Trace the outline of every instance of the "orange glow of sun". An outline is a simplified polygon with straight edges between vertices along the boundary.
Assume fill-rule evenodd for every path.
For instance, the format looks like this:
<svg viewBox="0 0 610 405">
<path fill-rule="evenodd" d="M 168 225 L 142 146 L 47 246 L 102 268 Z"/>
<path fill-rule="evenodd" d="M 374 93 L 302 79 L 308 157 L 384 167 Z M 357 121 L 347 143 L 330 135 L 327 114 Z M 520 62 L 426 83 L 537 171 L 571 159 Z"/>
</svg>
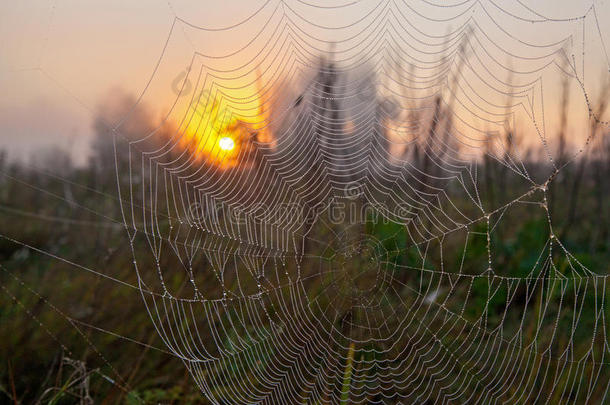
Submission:
<svg viewBox="0 0 610 405">
<path fill-rule="evenodd" d="M 244 140 L 245 136 L 242 121 L 225 107 L 221 107 L 220 103 L 214 101 L 207 105 L 191 109 L 189 122 L 183 127 L 184 135 L 182 142 L 183 146 L 189 149 L 196 160 L 211 164 L 224 169 L 235 167 L 238 163 L 239 150 L 244 147 Z"/>
<path fill-rule="evenodd" d="M 202 92 L 205 96 L 187 106 L 187 118 L 183 123 L 180 131 L 183 135 L 181 139 L 182 146 L 190 151 L 194 159 L 203 163 L 213 165 L 221 169 L 229 169 L 238 167 L 245 168 L 249 167 L 254 146 L 253 142 L 271 144 L 272 138 L 266 124 L 268 120 L 268 112 L 262 107 L 265 103 L 265 97 L 258 88 L 252 86 L 239 90 L 226 90 L 222 93 Z"/>
</svg>

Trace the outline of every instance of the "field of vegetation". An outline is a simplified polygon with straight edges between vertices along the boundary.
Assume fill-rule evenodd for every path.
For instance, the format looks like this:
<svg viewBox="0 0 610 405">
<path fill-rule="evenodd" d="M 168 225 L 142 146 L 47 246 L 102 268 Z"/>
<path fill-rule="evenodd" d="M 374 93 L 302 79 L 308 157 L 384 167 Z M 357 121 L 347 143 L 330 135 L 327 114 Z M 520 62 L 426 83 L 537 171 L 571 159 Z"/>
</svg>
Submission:
<svg viewBox="0 0 610 405">
<path fill-rule="evenodd" d="M 61 150 L 42 151 L 28 163 L 15 161 L 5 154 L 0 161 L 0 358 L 7 360 L 0 368 L 0 402 L 5 403 L 151 403 L 202 403 L 203 399 L 182 361 L 171 354 L 160 339 L 145 309 L 132 264 L 133 258 L 119 207 L 112 151 L 97 139 L 89 166 L 75 167 Z M 610 136 L 595 121 L 587 131 L 594 134 L 587 150 L 561 170 L 549 185 L 548 206 L 555 235 L 582 265 L 600 275 L 610 271 Z M 548 236 L 549 220 L 545 210 L 525 204 L 516 204 L 492 236 L 494 270 L 522 278 L 536 265 L 542 244 Z M 515 194 L 520 185 L 510 173 L 488 156 L 472 164 L 484 204 L 494 206 Z M 407 245 L 404 226 L 391 223 L 368 224 L 367 233 L 382 241 L 392 238 L 392 245 L 385 246 L 394 263 L 409 265 L 414 253 Z M 443 260 L 447 268 L 458 268 L 463 261 L 463 273 L 478 273 L 487 263 L 487 241 L 473 236 L 465 259 L 460 248 L 452 248 L 450 239 Z M 522 155 L 523 164 L 532 177 L 541 181 L 554 172 L 540 150 L 532 149 Z M 553 151 L 560 166 L 571 156 L 564 134 L 559 133 L 561 148 Z M 484 307 L 488 286 L 475 284 L 471 299 Z M 595 308 L 583 307 L 580 319 L 583 328 L 593 324 Z M 490 326 L 502 316 L 502 304 L 494 301 L 491 305 Z M 136 255 L 149 256 L 149 248 L 143 240 L 136 239 Z M 579 340 L 577 335 L 573 340 L 575 354 L 591 344 L 590 340 Z M 605 387 L 600 385 L 591 398 L 592 403 L 603 398 Z M 187 281 L 177 274 L 174 281 L 170 275 L 166 282 L 179 286 Z M 556 264 L 560 269 L 567 266 L 562 254 L 556 253 Z M 503 320 L 507 328 L 517 327 L 518 318 Z M 610 370 L 606 366 L 599 381 L 608 381 Z M 318 238 L 328 237 L 321 228 L 311 233 Z M 312 254 L 322 256 L 323 252 L 311 245 Z M 453 200 L 456 205 L 468 206 L 470 202 Z M 434 267 L 438 257 L 430 256 L 430 266 Z M 474 224 L 473 234 L 484 229 Z M 429 163 L 420 157 L 421 168 Z M 395 250 L 397 241 L 406 245 Z M 304 273 L 317 271 L 313 268 L 303 269 Z M 349 358 L 361 356 L 357 350 Z M 413 282 L 406 276 L 400 282 Z M 204 259 L 197 265 L 205 269 Z"/>
</svg>

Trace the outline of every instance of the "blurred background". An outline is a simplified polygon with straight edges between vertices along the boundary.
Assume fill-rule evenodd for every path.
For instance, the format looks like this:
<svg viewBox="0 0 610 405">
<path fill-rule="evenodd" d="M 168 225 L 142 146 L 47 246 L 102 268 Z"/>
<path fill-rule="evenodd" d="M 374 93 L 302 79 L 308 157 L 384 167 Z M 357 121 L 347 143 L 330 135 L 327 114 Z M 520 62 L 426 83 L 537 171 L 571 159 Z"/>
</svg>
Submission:
<svg viewBox="0 0 610 405">
<path fill-rule="evenodd" d="M 528 74 L 518 60 L 501 61 L 514 71 L 486 73 L 505 82 L 505 92 L 493 92 L 485 87 L 477 51 L 488 46 L 474 42 L 475 32 L 436 50 L 440 64 L 431 69 L 432 85 L 423 86 L 423 69 L 392 60 L 391 55 L 414 52 L 400 46 L 371 54 L 366 63 L 350 64 L 362 51 L 341 43 L 362 29 L 356 26 L 338 32 L 320 29 L 299 20 L 344 26 L 374 12 L 377 2 L 350 3 L 340 16 L 294 1 L 276 15 L 280 2 L 238 1 L 220 8 L 180 1 L 138 2 L 112 1 L 99 2 L 55 1 L 7 2 L 0 7 L 0 280 L 0 403 L 207 403 L 183 362 L 165 346 L 147 312 L 133 264 L 134 257 L 151 259 L 150 247 L 142 237 L 131 244 L 122 209 L 146 203 L 133 198 L 133 190 L 149 181 L 141 167 L 132 173 L 130 163 L 163 149 L 162 163 L 178 168 L 186 160 L 196 174 L 203 167 L 219 173 L 238 172 L 236 183 L 264 176 L 264 161 L 295 148 L 344 151 L 334 154 L 330 168 L 348 166 L 349 149 L 341 140 L 371 132 L 383 165 L 373 177 L 406 164 L 431 178 L 443 179 L 447 168 L 436 163 L 454 152 L 467 162 L 456 171 L 477 175 L 473 182 L 482 206 L 494 211 L 526 190 L 516 166 L 536 184 L 551 179 L 545 192 L 547 209 L 519 204 L 492 234 L 494 271 L 523 278 L 536 266 L 550 229 L 582 267 L 604 276 L 610 271 L 610 134 L 607 123 L 610 79 L 605 44 L 610 43 L 610 4 L 595 1 L 595 19 L 589 2 L 534 2 L 537 11 L 560 21 L 543 25 L 508 21 L 505 27 L 544 44 L 560 44 Z M 290 17 L 316 37 L 298 74 L 276 59 L 236 78 L 221 73 L 263 52 L 249 42 L 265 20 L 270 28 Z M 430 264 L 480 274 L 489 261 L 486 241 L 476 239 L 466 251 L 450 242 L 439 258 L 431 253 Z M 391 260 L 404 266 L 413 262 L 403 224 L 398 221 L 382 226 L 370 225 L 366 232 L 381 240 L 396 238 L 407 246 L 394 252 Z M 571 337 L 574 353 L 586 352 L 592 344 L 584 332 L 598 323 L 598 306 L 582 306 L 577 334 Z M 422 194 L 441 187 L 464 213 L 476 212 L 468 195 L 441 180 L 420 181 L 411 183 Z M 333 127 L 330 145 L 319 146 L 301 122 L 331 122 L 340 111 L 346 124 Z M 213 136 L 181 122 L 179 118 L 198 108 L 191 95 L 204 93 L 205 102 L 198 116 L 221 128 Z M 502 18 L 503 12 L 489 4 L 487 11 L 477 7 L 471 14 L 480 17 L 478 32 L 488 32 L 493 43 L 493 17 Z M 588 402 L 602 403 L 610 376 L 608 366 L 602 366 Z M 412 81 L 402 100 L 385 78 L 408 70 Z M 461 25 L 461 20 L 430 26 L 428 32 L 443 36 Z M 412 7 L 442 20 L 448 11 L 427 6 L 422 0 Z M 356 170 L 330 179 L 341 186 L 362 178 Z M 483 307 L 488 287 L 475 285 L 471 294 Z M 167 283 L 185 287 L 183 275 L 166 272 Z M 514 44 L 505 42 L 490 54 L 503 58 Z M 212 82 L 201 82 L 203 66 L 219 74 Z M 379 123 L 359 122 L 357 117 L 371 109 Z M 443 74 L 443 62 L 454 48 L 459 56 Z M 528 67 L 538 54 L 530 49 L 519 53 Z M 491 112 L 469 94 L 497 102 Z M 549 253 L 559 267 L 569 265 L 562 253 Z M 208 297 L 222 296 L 222 289 L 216 284 L 207 287 Z M 232 140 L 220 160 L 215 157 L 225 138 Z M 490 310 L 498 323 L 504 308 L 500 304 Z M 222 97 L 212 90 L 214 80 L 224 86 Z M 269 41 L 272 35 L 263 30 L 255 43 Z M 229 27 L 244 23 L 222 33 L 199 29 Z M 322 249 L 311 244 L 309 254 L 322 256 Z M 203 258 L 195 263 L 203 269 L 213 266 Z M 201 146 L 201 138 L 212 136 L 211 146 Z M 472 135 L 472 145 L 463 145 L 464 134 Z M 518 318 L 505 320 L 508 327 L 517 327 Z M 246 197 L 255 202 L 262 196 L 255 191 Z M 551 396 L 550 403 L 559 403 L 566 398 Z M 319 228 L 312 235 L 329 238 Z M 340 83 L 358 83 L 351 89 Z M 417 12 L 406 10 L 417 21 Z"/>
</svg>

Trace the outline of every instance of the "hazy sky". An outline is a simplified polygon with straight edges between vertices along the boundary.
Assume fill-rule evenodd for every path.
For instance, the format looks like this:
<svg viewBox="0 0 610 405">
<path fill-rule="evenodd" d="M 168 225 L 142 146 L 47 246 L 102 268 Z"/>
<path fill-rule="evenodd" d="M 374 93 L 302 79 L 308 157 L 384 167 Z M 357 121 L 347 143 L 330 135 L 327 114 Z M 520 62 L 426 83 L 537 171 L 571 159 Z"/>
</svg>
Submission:
<svg viewBox="0 0 610 405">
<path fill-rule="evenodd" d="M 103 0 L 33 1 L 2 1 L 0 10 L 0 146 L 22 157 L 34 148 L 56 146 L 68 149 L 81 162 L 85 159 L 92 132 L 91 123 L 100 102 L 111 99 L 117 89 L 138 96 L 145 88 L 167 40 L 176 15 L 196 26 L 213 28 L 231 25 L 243 20 L 260 8 L 264 1 L 247 0 L 227 2 L 161 0 L 153 1 Z M 175 97 L 172 82 L 188 65 L 195 50 L 210 55 L 220 55 L 235 51 L 249 42 L 275 8 L 282 5 L 276 0 L 272 0 L 257 17 L 238 29 L 227 31 L 201 31 L 180 22 L 175 25 L 159 70 L 142 100 L 159 115 L 171 105 Z M 346 25 L 358 20 L 372 10 L 377 2 L 323 1 L 307 1 L 327 6 L 354 3 L 339 13 L 334 9 L 315 9 L 296 1 L 286 0 L 286 14 L 299 21 L 292 13 L 297 12 L 320 25 Z M 574 50 L 582 53 L 582 22 L 542 24 L 526 26 L 511 22 L 509 17 L 493 14 L 505 22 L 508 29 L 531 37 L 533 42 L 550 40 L 570 34 L 574 35 Z M 590 13 L 585 26 L 585 86 L 593 95 L 603 72 L 607 70 L 607 63 L 594 19 Z M 568 0 L 522 1 L 547 17 L 560 19 L 585 14 L 594 2 Z M 603 41 L 610 45 L 610 3 L 605 1 L 594 1 Z M 552 76 L 545 82 L 544 91 L 548 92 L 546 120 L 550 126 L 557 98 L 557 78 Z M 414 0 L 412 10 L 404 6 L 400 9 L 417 20 L 416 10 L 428 10 L 422 0 Z M 333 41 L 333 34 L 302 23 L 305 30 Z M 514 1 L 494 0 L 508 11 L 516 10 Z M 347 29 L 336 35 L 348 37 L 353 32 Z M 489 10 L 494 10 L 492 3 L 482 0 Z M 443 18 L 443 9 L 438 9 L 438 18 Z M 584 106 L 580 97 L 580 110 L 581 114 Z M 453 0 L 448 4 L 457 4 L 462 2 Z M 256 40 L 251 47 L 256 52 Z"/>
</svg>

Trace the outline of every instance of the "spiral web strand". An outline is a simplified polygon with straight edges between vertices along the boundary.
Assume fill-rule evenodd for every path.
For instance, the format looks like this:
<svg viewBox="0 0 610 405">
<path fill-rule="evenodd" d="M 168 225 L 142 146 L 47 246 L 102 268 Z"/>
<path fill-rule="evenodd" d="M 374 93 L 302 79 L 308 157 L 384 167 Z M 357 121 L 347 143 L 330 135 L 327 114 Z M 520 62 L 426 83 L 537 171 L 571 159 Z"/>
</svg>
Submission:
<svg viewBox="0 0 610 405">
<path fill-rule="evenodd" d="M 551 70 L 567 77 L 582 90 L 592 126 L 607 128 L 590 103 L 585 78 L 585 26 L 600 30 L 594 5 L 583 15 L 562 19 L 549 18 L 521 2 L 463 1 L 448 4 L 425 0 L 350 3 L 266 2 L 252 16 L 227 27 L 201 27 L 177 16 L 157 66 L 138 103 L 159 88 L 174 86 L 175 102 L 158 128 L 135 139 L 119 136 L 131 121 L 128 113 L 114 128 L 118 190 L 142 296 L 151 319 L 168 350 L 181 359 L 208 400 L 213 403 L 583 403 L 600 390 L 607 398 L 609 351 L 606 324 L 606 276 L 582 264 L 555 233 L 548 199 L 549 187 L 577 154 L 563 161 L 553 158 L 545 127 L 545 72 Z M 518 267 L 496 262 L 495 244 L 510 233 L 509 226 L 535 210 L 546 218 L 544 233 L 527 247 L 536 259 Z M 532 142 L 541 146 L 550 169 L 542 178 L 535 178 L 510 135 L 517 124 L 525 126 Z M 179 78 L 166 73 L 178 42 L 186 38 L 193 49 L 188 66 Z M 482 185 L 489 166 L 506 174 L 506 183 L 494 198 Z M 239 39 L 236 47 L 223 53 L 205 50 L 209 40 L 224 35 Z M 594 308 L 594 320 L 581 317 L 584 308 Z M 575 348 L 574 342 L 589 342 L 585 351 Z M 234 148 L 218 146 L 228 136 Z"/>
</svg>

